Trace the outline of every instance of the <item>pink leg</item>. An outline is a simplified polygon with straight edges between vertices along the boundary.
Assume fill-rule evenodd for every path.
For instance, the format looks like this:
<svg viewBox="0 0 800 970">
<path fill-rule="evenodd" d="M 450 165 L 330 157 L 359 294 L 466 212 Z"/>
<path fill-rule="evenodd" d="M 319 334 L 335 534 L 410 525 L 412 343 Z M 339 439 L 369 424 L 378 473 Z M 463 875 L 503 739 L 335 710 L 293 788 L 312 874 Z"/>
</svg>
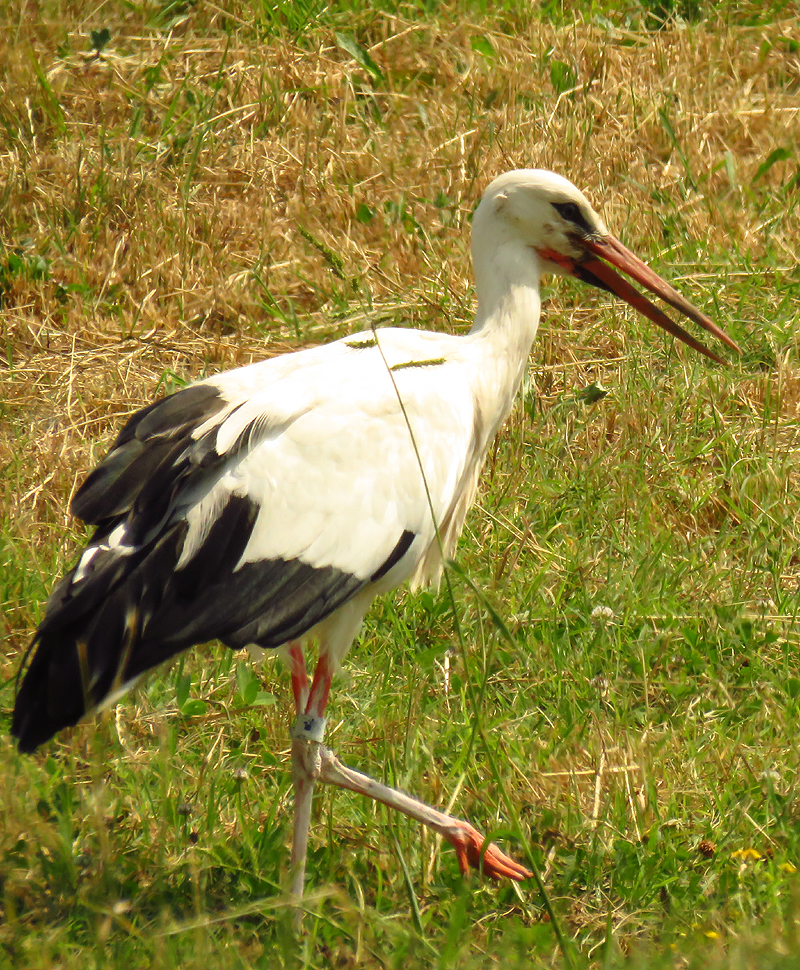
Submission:
<svg viewBox="0 0 800 970">
<path fill-rule="evenodd" d="M 323 746 L 324 720 L 333 671 L 326 652 L 321 653 L 310 690 L 300 647 L 292 644 L 289 651 L 292 662 L 292 682 L 299 715 L 292 733 L 292 756 L 295 803 L 292 894 L 302 897 L 313 791 L 318 780 L 363 794 L 411 817 L 434 830 L 454 846 L 462 874 L 466 875 L 472 866 L 493 878 L 506 878 L 521 881 L 532 876 L 531 872 L 508 856 L 492 843 L 486 844 L 486 838 L 468 822 L 452 817 L 343 765 L 330 750 Z M 299 700 L 307 697 L 304 711 Z M 300 667 L 295 665 L 298 655 Z"/>
<path fill-rule="evenodd" d="M 290 664 L 291 680 L 297 715 L 305 712 L 308 700 L 309 684 L 302 645 L 300 641 L 291 641 L 288 650 Z"/>
<path fill-rule="evenodd" d="M 313 680 L 304 713 L 318 717 L 323 717 L 327 704 L 333 676 L 333 671 L 327 654 L 321 653 L 314 675 Z"/>
<path fill-rule="evenodd" d="M 534 874 L 498 849 L 493 843 L 486 844 L 486 838 L 468 822 L 452 817 L 343 765 L 330 750 L 319 745 L 320 763 L 319 776 L 322 781 L 365 795 L 407 815 L 434 830 L 454 846 L 462 874 L 467 875 L 471 866 L 494 878 L 509 878 L 518 882 L 530 877 Z"/>
<path fill-rule="evenodd" d="M 316 779 L 319 774 L 319 744 L 311 743 L 304 738 L 294 735 L 292 739 L 292 775 L 294 791 L 294 821 L 293 825 L 291 893 L 299 898 L 303 895 L 309 829 L 311 816 L 312 798 Z"/>
<path fill-rule="evenodd" d="M 324 714 L 327 704 L 333 673 L 333 669 L 326 652 L 322 648 L 310 690 L 300 643 L 292 643 L 289 648 L 292 676 L 292 684 L 298 716 L 292 731 L 292 774 L 294 789 L 294 818 L 291 893 L 298 897 L 303 895 L 307 850 L 314 786 L 320 772 L 321 752 L 321 742 L 324 732 Z"/>
</svg>

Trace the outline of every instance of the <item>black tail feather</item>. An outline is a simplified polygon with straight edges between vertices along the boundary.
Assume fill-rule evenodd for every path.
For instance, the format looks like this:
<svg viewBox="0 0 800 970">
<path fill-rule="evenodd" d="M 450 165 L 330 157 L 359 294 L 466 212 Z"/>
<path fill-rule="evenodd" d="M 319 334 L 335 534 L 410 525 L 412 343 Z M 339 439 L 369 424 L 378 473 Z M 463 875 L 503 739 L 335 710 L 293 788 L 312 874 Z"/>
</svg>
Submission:
<svg viewBox="0 0 800 970">
<path fill-rule="evenodd" d="M 177 520 L 147 546 L 114 561 L 110 549 L 109 562 L 76 583 L 79 591 L 71 596 L 68 576 L 59 586 L 27 655 L 29 661 L 18 687 L 12 724 L 21 751 L 31 751 L 65 727 L 73 725 L 97 708 L 109 695 L 137 681 L 141 675 L 193 645 L 218 638 L 234 650 L 253 643 L 272 648 L 304 634 L 349 599 L 369 581 L 330 566 L 315 567 L 300 560 L 261 560 L 240 564 L 257 516 L 257 506 L 245 496 L 231 495 L 192 557 L 178 569 L 188 530 L 186 520 Z M 96 588 L 84 591 L 85 584 Z"/>
</svg>

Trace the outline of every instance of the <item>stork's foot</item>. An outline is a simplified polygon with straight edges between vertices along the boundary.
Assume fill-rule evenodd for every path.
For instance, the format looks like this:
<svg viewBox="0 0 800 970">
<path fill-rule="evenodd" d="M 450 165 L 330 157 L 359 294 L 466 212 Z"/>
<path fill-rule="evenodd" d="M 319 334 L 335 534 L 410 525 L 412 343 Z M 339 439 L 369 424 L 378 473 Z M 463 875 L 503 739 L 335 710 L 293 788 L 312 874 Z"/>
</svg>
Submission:
<svg viewBox="0 0 800 970">
<path fill-rule="evenodd" d="M 500 850 L 493 842 L 485 846 L 486 838 L 467 821 L 452 818 L 448 827 L 451 831 L 440 830 L 443 837 L 452 844 L 455 850 L 462 875 L 466 876 L 472 867 L 494 879 L 507 878 L 519 882 L 532 877 L 533 873 Z"/>
</svg>

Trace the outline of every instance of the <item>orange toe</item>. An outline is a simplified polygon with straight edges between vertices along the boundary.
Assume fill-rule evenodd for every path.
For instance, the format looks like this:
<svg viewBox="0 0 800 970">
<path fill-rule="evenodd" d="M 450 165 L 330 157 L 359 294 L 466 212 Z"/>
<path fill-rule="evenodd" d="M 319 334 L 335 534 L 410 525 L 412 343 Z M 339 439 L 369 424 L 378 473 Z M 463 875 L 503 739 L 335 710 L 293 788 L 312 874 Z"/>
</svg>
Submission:
<svg viewBox="0 0 800 970">
<path fill-rule="evenodd" d="M 457 831 L 451 836 L 447 836 L 456 851 L 462 875 L 466 875 L 471 868 L 477 869 L 493 879 L 508 878 L 518 882 L 531 877 L 533 873 L 500 850 L 494 843 L 489 843 L 484 850 L 485 837 L 467 822 L 459 822 Z"/>
</svg>

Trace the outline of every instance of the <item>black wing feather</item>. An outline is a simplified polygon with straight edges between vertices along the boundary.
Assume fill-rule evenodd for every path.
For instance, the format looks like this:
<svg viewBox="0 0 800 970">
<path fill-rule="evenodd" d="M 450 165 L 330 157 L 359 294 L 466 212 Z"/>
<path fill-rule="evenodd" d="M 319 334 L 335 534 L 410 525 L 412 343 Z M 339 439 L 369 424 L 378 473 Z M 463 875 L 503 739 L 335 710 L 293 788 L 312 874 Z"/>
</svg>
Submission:
<svg viewBox="0 0 800 970">
<path fill-rule="evenodd" d="M 227 403 L 217 387 L 202 384 L 189 387 L 156 402 L 133 415 L 120 433 L 106 458 L 89 476 L 73 498 L 71 508 L 72 514 L 90 524 L 100 524 L 129 511 L 144 490 L 149 497 L 157 491 L 164 492 L 165 479 L 173 479 L 176 460 L 187 453 L 195 443 L 191 436 L 192 432 L 226 407 Z"/>
<path fill-rule="evenodd" d="M 363 587 L 367 581 L 331 567 L 316 568 L 299 560 L 266 560 L 235 567 L 246 545 L 257 514 L 257 506 L 246 497 L 232 496 L 187 566 L 177 570 L 187 530 L 186 521 L 175 522 L 146 547 L 127 559 L 121 576 L 116 571 L 91 578 L 104 589 L 51 608 L 37 632 L 32 657 L 17 692 L 12 729 L 22 751 L 31 751 L 62 728 L 73 724 L 101 703 L 107 695 L 191 646 L 217 638 L 235 650 L 252 643 L 273 648 L 305 633 Z"/>
</svg>

